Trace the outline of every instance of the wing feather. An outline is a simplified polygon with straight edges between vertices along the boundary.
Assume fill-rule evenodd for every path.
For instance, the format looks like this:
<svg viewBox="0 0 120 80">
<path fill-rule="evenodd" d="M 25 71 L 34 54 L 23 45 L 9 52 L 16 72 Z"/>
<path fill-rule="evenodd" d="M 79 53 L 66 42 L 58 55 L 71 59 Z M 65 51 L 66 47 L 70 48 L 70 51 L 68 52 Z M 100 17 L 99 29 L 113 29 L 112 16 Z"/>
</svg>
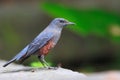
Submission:
<svg viewBox="0 0 120 80">
<path fill-rule="evenodd" d="M 53 38 L 53 34 L 46 34 L 42 36 L 39 36 L 36 38 L 29 44 L 28 49 L 26 56 L 28 56 L 36 52 L 37 51 L 46 44 L 49 40 Z"/>
</svg>

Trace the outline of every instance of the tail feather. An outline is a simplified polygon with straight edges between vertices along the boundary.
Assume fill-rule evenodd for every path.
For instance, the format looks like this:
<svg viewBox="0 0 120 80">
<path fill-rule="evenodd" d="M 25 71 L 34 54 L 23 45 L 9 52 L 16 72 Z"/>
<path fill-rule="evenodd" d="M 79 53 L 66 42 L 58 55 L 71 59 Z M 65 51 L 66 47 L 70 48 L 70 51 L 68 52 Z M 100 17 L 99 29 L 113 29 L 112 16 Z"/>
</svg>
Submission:
<svg viewBox="0 0 120 80">
<path fill-rule="evenodd" d="M 14 57 L 13 59 L 12 59 L 2 66 L 5 67 L 16 60 Z"/>
<path fill-rule="evenodd" d="M 22 60 L 23 56 L 24 58 L 24 54 L 25 56 L 28 49 L 28 45 L 20 52 L 12 59 L 2 66 L 5 67 L 11 63 L 15 61 L 19 61 Z M 24 60 L 23 58 L 23 61 L 27 58 L 26 56 Z"/>
</svg>

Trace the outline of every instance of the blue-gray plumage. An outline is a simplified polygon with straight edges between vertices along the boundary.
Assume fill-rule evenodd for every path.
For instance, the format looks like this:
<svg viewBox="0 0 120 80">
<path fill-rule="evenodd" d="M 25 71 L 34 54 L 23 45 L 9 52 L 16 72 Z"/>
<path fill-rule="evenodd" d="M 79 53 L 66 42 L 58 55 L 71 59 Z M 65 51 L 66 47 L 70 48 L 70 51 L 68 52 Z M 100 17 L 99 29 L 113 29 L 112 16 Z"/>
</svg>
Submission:
<svg viewBox="0 0 120 80">
<path fill-rule="evenodd" d="M 45 60 L 44 61 L 44 57 L 49 51 L 51 49 L 55 46 L 59 39 L 61 34 L 61 32 L 64 26 L 66 26 L 70 24 L 75 24 L 71 22 L 70 22 L 67 20 L 63 18 L 55 18 L 40 34 L 29 44 L 20 52 L 12 59 L 9 61 L 4 65 L 2 66 L 5 67 L 9 64 L 15 61 L 19 61 L 22 62 L 29 57 L 34 54 L 37 54 L 40 61 L 43 65 L 44 67 L 48 67 L 49 66 Z M 40 53 L 35 53 L 38 52 Z"/>
</svg>

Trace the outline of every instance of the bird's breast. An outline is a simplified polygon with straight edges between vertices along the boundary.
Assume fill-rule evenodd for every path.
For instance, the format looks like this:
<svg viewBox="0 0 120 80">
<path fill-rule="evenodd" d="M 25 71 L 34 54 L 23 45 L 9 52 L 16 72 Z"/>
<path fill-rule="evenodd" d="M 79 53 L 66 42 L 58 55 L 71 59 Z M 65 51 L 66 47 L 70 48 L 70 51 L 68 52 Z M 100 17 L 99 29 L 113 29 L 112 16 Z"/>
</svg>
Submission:
<svg viewBox="0 0 120 80">
<path fill-rule="evenodd" d="M 55 44 L 56 45 L 58 41 L 59 40 L 61 35 L 61 31 L 55 31 L 53 39 L 53 41 Z"/>
<path fill-rule="evenodd" d="M 47 55 L 50 50 L 55 46 L 53 40 L 52 39 L 50 40 L 41 48 L 40 49 L 40 55 Z"/>
</svg>

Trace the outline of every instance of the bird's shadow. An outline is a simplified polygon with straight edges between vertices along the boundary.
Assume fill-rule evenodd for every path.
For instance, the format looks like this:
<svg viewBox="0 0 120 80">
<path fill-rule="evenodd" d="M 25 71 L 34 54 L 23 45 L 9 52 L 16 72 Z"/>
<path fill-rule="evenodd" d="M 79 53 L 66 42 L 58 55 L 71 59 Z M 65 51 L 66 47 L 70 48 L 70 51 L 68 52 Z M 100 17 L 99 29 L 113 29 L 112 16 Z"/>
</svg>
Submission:
<svg viewBox="0 0 120 80">
<path fill-rule="evenodd" d="M 32 72 L 45 70 L 57 70 L 53 68 L 49 69 L 50 68 L 34 68 L 28 67 L 30 68 L 26 67 L 28 68 L 23 68 L 15 70 L 7 71 L 0 72 L 3 73 L 10 73 L 23 72 Z"/>
</svg>

